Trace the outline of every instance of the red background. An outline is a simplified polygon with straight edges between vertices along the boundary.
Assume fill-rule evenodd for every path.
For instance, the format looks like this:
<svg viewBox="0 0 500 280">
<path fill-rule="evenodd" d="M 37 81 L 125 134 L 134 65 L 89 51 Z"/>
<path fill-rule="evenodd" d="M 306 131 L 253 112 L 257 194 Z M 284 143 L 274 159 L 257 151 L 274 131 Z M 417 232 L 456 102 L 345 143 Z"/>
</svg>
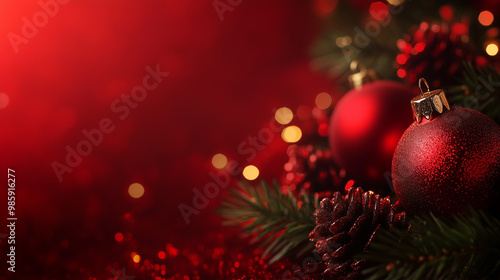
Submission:
<svg viewBox="0 0 500 280">
<path fill-rule="evenodd" d="M 92 275 L 109 275 L 106 265 L 120 259 L 127 248 L 113 240 L 116 232 L 132 233 L 132 246 L 145 257 L 154 255 L 169 242 L 181 249 L 189 244 L 211 243 L 210 234 L 220 232 L 219 220 L 212 213 L 220 197 L 210 201 L 210 205 L 186 226 L 178 208 L 179 203 L 192 204 L 193 188 L 201 189 L 210 180 L 211 158 L 215 153 L 222 152 L 242 165 L 247 164 L 245 155 L 239 155 L 236 147 L 249 136 L 256 136 L 274 115 L 273 110 L 284 105 L 295 110 L 299 104 L 313 105 L 315 94 L 324 91 L 331 92 L 332 86 L 323 76 L 310 70 L 309 48 L 318 34 L 321 24 L 310 1 L 246 1 L 225 12 L 221 21 L 211 1 L 74 1 L 60 6 L 60 10 L 25 44 L 20 44 L 17 55 L 8 37 L 11 32 L 22 35 L 23 17 L 30 19 L 42 8 L 34 1 L 0 1 L 0 91 L 8 94 L 9 102 L 5 109 L 0 109 L 0 129 L 1 169 L 14 168 L 16 172 L 16 213 L 18 220 L 16 229 L 18 270 L 27 275 L 62 277 L 68 271 L 80 270 Z M 111 118 L 116 127 L 71 173 L 65 173 L 60 183 L 51 165 L 55 161 L 64 163 L 68 145 L 74 148 L 84 137 L 81 131 L 95 129 L 102 118 Z M 122 122 L 110 109 L 111 102 L 141 83 L 147 65 L 157 66 L 171 74 Z M 272 178 L 282 167 L 286 148 L 278 133 L 274 140 L 261 151 L 253 162 L 261 169 L 263 178 Z M 132 199 L 126 191 L 133 181 L 145 185 L 144 197 Z M 6 210 L 2 209 L 0 218 L 5 221 Z M 5 202 L 6 191 L 1 191 L 1 200 Z M 5 250 L 5 238 L 0 243 Z"/>
</svg>

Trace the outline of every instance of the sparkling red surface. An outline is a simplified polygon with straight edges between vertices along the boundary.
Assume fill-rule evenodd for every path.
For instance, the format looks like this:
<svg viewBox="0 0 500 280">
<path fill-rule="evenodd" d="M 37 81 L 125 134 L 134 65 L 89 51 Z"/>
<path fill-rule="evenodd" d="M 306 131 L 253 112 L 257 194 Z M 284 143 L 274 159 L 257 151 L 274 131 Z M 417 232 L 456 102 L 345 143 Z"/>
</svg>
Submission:
<svg viewBox="0 0 500 280">
<path fill-rule="evenodd" d="M 448 215 L 458 213 L 468 204 L 476 208 L 486 208 L 491 206 L 500 193 L 500 126 L 484 115 L 471 109 L 456 107 L 452 107 L 451 111 L 447 111 L 434 119 L 417 124 L 415 121 L 404 133 L 395 152 L 392 167 L 394 187 L 399 200 L 405 209 L 411 214 L 432 212 L 438 215 Z"/>
</svg>

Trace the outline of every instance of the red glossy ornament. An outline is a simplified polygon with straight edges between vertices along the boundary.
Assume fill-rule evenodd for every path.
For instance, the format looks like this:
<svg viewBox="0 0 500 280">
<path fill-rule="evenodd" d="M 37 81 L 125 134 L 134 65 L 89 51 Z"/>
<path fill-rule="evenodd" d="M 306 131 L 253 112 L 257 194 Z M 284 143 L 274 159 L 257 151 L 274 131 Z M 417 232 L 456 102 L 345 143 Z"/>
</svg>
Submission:
<svg viewBox="0 0 500 280">
<path fill-rule="evenodd" d="M 458 214 L 469 204 L 475 208 L 488 208 L 498 196 L 500 189 L 500 127 L 493 121 L 483 114 L 473 110 L 465 108 L 449 106 L 442 90 L 436 90 L 431 92 L 427 91 L 422 97 L 415 97 L 412 102 L 417 120 L 405 131 L 396 149 L 392 164 L 392 174 L 395 192 L 400 202 L 409 214 L 419 214 L 432 212 L 437 215 L 445 215 Z"/>
<path fill-rule="evenodd" d="M 389 190 L 391 163 L 393 154 L 399 139 L 412 120 L 411 115 L 411 109 L 406 106 L 414 95 L 409 88 L 399 83 L 388 81 L 374 81 L 359 86 L 343 96 L 334 109 L 329 126 L 329 142 L 333 158 L 340 166 L 346 170 L 347 178 L 351 178 L 362 184 L 364 188 L 375 190 L 386 194 Z"/>
</svg>

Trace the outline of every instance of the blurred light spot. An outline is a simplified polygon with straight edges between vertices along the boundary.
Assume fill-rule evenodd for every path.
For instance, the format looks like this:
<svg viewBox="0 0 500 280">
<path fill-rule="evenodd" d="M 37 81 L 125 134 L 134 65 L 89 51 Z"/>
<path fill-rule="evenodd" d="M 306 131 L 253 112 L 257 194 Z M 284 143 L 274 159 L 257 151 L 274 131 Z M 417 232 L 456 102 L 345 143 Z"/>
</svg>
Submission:
<svg viewBox="0 0 500 280">
<path fill-rule="evenodd" d="M 323 124 L 320 124 L 318 128 L 318 132 L 321 136 L 325 137 L 328 136 L 328 125 L 325 123 L 321 123 Z"/>
<path fill-rule="evenodd" d="M 158 253 L 158 257 L 161 259 L 165 259 L 166 255 L 167 254 L 163 251 L 161 251 Z"/>
<path fill-rule="evenodd" d="M 293 118 L 293 113 L 289 108 L 285 107 L 280 107 L 275 113 L 275 118 L 277 122 L 284 125 L 290 123 Z"/>
<path fill-rule="evenodd" d="M 419 43 L 415 44 L 414 48 L 417 52 L 421 52 L 425 49 L 426 45 L 426 43 L 422 42 L 417 42 Z"/>
<path fill-rule="evenodd" d="M 495 56 L 498 52 L 499 50 L 498 46 L 494 43 L 491 43 L 486 46 L 486 53 L 491 56 Z"/>
<path fill-rule="evenodd" d="M 487 59 L 483 56 L 478 56 L 477 58 L 476 56 L 475 62 L 478 66 L 479 67 L 487 67 L 489 63 Z"/>
<path fill-rule="evenodd" d="M 452 33 L 456 34 L 457 35 L 461 36 L 465 35 L 469 33 L 469 30 L 467 25 L 463 23 L 454 23 L 452 27 Z"/>
<path fill-rule="evenodd" d="M 405 54 L 399 54 L 398 56 L 397 54 L 396 60 L 398 63 L 398 64 L 402 65 L 406 63 L 408 58 L 409 57 Z"/>
<path fill-rule="evenodd" d="M 494 19 L 494 15 L 489 11 L 485 10 L 486 11 L 483 11 L 479 14 L 478 19 L 481 25 L 486 26 L 488 26 L 492 24 Z"/>
<path fill-rule="evenodd" d="M 462 35 L 460 38 L 463 43 L 468 43 L 469 41 L 469 36 L 467 35 Z"/>
<path fill-rule="evenodd" d="M 452 6 L 448 5 L 443 5 L 439 10 L 440 15 L 443 19 L 447 21 L 451 21 L 453 18 L 454 11 Z"/>
<path fill-rule="evenodd" d="M 123 234 L 119 232 L 115 234 L 115 240 L 118 242 L 122 242 L 124 238 Z"/>
<path fill-rule="evenodd" d="M 384 21 L 386 18 L 389 12 L 388 6 L 384 3 L 379 1 L 372 3 L 369 8 L 369 12 L 372 17 L 373 18 L 380 21 Z"/>
<path fill-rule="evenodd" d="M 346 183 L 345 187 L 345 191 L 347 191 L 354 185 L 355 181 L 354 180 L 350 180 Z"/>
<path fill-rule="evenodd" d="M 406 1 L 404 0 L 387 0 L 388 3 L 394 6 L 397 6 L 402 4 Z"/>
<path fill-rule="evenodd" d="M 133 198 L 138 198 L 142 197 L 145 191 L 143 185 L 139 183 L 134 183 L 130 185 L 128 191 L 129 195 Z"/>
<path fill-rule="evenodd" d="M 311 110 L 308 106 L 302 105 L 298 107 L 297 112 L 297 116 L 300 120 L 304 121 L 310 119 L 312 114 Z"/>
<path fill-rule="evenodd" d="M 318 15 L 325 17 L 326 16 L 329 14 L 334 10 L 338 3 L 338 0 L 315 0 L 314 5 L 316 11 Z"/>
<path fill-rule="evenodd" d="M 317 95 L 315 101 L 316 106 L 321 109 L 326 109 L 330 107 L 332 103 L 332 99 L 330 95 L 331 94 L 325 93 L 327 92 L 322 92 Z"/>
<path fill-rule="evenodd" d="M 323 110 L 318 108 L 319 107 L 314 107 L 311 113 L 313 117 L 317 120 L 319 120 L 323 118 L 323 117 L 327 115 L 326 114 Z"/>
<path fill-rule="evenodd" d="M 0 92 L 0 109 L 3 109 L 7 107 L 9 103 L 9 99 L 10 100 L 7 94 L 2 92 L 1 94 Z"/>
<path fill-rule="evenodd" d="M 179 254 L 179 250 L 174 247 L 173 246 L 173 245 L 169 243 L 169 244 L 166 245 L 166 253 L 167 251 L 168 255 L 173 256 L 177 256 Z"/>
<path fill-rule="evenodd" d="M 341 36 L 336 39 L 336 43 L 337 47 L 342 48 L 349 46 L 352 42 L 352 38 L 349 36 Z"/>
<path fill-rule="evenodd" d="M 397 73 L 398 77 L 403 78 L 406 76 L 406 71 L 403 69 L 398 69 Z"/>
<path fill-rule="evenodd" d="M 135 263 L 139 263 L 141 260 L 140 254 L 139 256 L 138 254 L 134 252 L 133 254 L 134 254 L 132 257 L 133 262 Z"/>
<path fill-rule="evenodd" d="M 500 32 L 499 28 L 493 27 L 494 28 L 489 28 L 486 33 L 486 35 L 488 38 L 492 38 L 497 37 L 500 33 Z"/>
<path fill-rule="evenodd" d="M 243 175 L 246 179 L 252 181 L 250 180 L 255 180 L 259 175 L 259 171 L 257 167 L 253 165 L 247 165 L 243 170 Z"/>
<path fill-rule="evenodd" d="M 294 143 L 300 140 L 302 136 L 302 132 L 300 128 L 296 126 L 289 126 L 284 129 L 283 128 L 282 134 L 281 134 L 284 141 L 288 143 Z"/>
<path fill-rule="evenodd" d="M 241 265 L 240 264 L 237 260 L 234 264 L 234 267 L 237 268 Z"/>
<path fill-rule="evenodd" d="M 223 169 L 227 164 L 228 161 L 226 156 L 220 153 L 219 153 L 215 155 L 214 155 L 212 159 L 212 164 L 215 168 L 219 169 Z"/>
</svg>

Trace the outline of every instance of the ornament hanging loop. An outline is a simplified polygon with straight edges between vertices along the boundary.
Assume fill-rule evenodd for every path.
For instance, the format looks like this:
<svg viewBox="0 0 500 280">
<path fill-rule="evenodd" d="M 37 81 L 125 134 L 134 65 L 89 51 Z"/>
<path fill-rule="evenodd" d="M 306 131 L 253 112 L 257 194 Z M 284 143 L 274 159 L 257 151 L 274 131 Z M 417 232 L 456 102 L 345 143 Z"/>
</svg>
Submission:
<svg viewBox="0 0 500 280">
<path fill-rule="evenodd" d="M 425 96 L 424 91 L 422 89 L 422 82 L 424 83 L 427 88 L 426 92 L 425 93 L 429 93 L 430 92 L 430 88 L 427 82 L 424 78 L 420 78 L 418 81 L 418 85 L 421 93 L 422 98 L 423 97 Z"/>
<path fill-rule="evenodd" d="M 418 80 L 418 85 L 420 90 L 421 96 L 414 97 L 411 101 L 412 108 L 415 119 L 419 124 L 423 117 L 429 121 L 432 117 L 434 112 L 434 115 L 443 113 L 445 109 L 450 110 L 450 107 L 446 98 L 444 90 L 439 89 L 431 91 L 429 86 L 427 82 L 423 77 Z M 427 89 L 425 92 L 422 88 L 422 82 L 424 83 Z"/>
</svg>

